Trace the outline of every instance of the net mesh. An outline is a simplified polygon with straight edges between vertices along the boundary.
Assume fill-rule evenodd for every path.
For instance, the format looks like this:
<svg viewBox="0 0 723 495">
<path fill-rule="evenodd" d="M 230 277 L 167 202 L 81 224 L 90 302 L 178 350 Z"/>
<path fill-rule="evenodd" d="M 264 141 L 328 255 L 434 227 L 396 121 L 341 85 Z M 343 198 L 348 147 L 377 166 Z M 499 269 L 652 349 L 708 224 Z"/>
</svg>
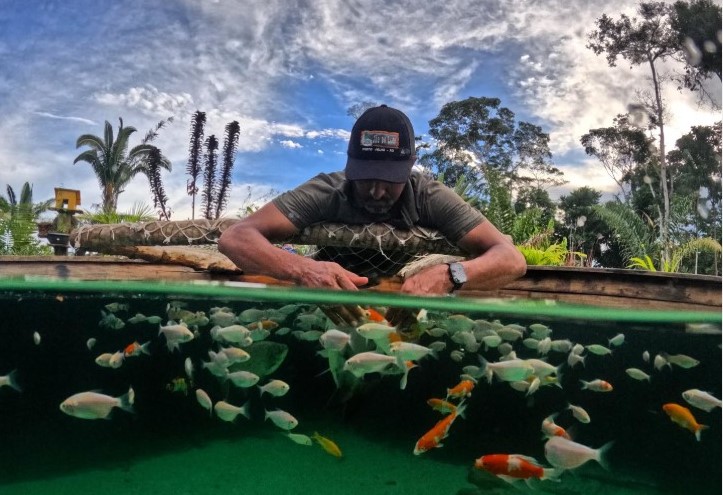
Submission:
<svg viewBox="0 0 723 495">
<path fill-rule="evenodd" d="M 297 251 L 318 260 L 333 261 L 358 274 L 372 279 L 396 274 L 409 263 L 432 253 L 460 256 L 460 250 L 436 230 L 417 227 L 402 229 L 383 223 L 360 225 L 352 225 L 332 223 L 322 223 L 307 227 L 297 235 L 287 240 L 287 247 L 294 249 L 290 245 L 311 246 Z M 91 225 L 82 226 L 72 232 L 70 238 L 75 250 L 92 251 L 115 255 L 128 246 L 183 246 L 216 244 L 224 230 L 239 220 L 225 219 L 214 221 L 200 220 L 161 221 L 115 224 Z"/>
</svg>

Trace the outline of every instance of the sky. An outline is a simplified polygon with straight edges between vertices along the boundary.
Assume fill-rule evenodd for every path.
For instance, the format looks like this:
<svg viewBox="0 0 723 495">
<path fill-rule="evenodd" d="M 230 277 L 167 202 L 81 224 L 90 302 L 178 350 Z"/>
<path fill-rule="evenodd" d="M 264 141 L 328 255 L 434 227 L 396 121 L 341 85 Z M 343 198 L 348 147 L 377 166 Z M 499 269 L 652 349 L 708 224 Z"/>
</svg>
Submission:
<svg viewBox="0 0 723 495">
<path fill-rule="evenodd" d="M 82 209 L 91 210 L 100 203 L 100 188 L 89 164 L 72 162 L 86 148 L 76 149 L 76 139 L 83 134 L 103 135 L 106 120 L 117 130 L 119 119 L 139 130 L 130 138 L 133 146 L 161 119 L 174 118 L 154 142 L 173 163 L 173 171 L 162 175 L 174 221 L 191 218 L 191 198 L 186 193 L 190 117 L 199 109 L 207 114 L 206 135 L 215 134 L 221 143 L 227 122 L 239 121 L 241 134 L 233 170 L 233 185 L 225 215 L 233 216 L 250 204 L 263 202 L 321 172 L 341 170 L 345 164 L 348 135 L 354 121 L 346 109 L 367 100 L 399 108 L 409 116 L 417 134 L 428 139 L 428 125 L 445 103 L 471 97 L 496 97 L 520 119 L 540 126 L 549 136 L 554 165 L 564 171 L 567 185 L 549 191 L 553 199 L 583 185 L 591 186 L 610 196 L 617 188 L 598 162 L 584 154 L 579 138 L 591 129 L 612 126 L 613 118 L 634 103 L 637 91 L 651 87 L 647 67 L 631 67 L 624 61 L 612 68 L 584 44 L 602 13 L 617 19 L 622 12 L 633 15 L 637 3 L 627 0 L 448 0 L 437 2 L 355 0 L 0 0 L 0 195 L 9 184 L 18 194 L 24 182 L 31 182 L 35 201 L 53 198 L 55 186 L 81 190 Z M 697 106 L 695 95 L 667 83 L 663 93 L 671 115 L 665 137 L 670 146 L 693 125 L 709 125 L 720 119 L 720 113 Z M 119 197 L 119 211 L 129 211 L 136 202 L 153 206 L 147 179 L 139 175 Z M 720 83 L 716 80 L 709 90 L 720 96 Z M 681 70 L 672 64 L 663 71 Z"/>
</svg>

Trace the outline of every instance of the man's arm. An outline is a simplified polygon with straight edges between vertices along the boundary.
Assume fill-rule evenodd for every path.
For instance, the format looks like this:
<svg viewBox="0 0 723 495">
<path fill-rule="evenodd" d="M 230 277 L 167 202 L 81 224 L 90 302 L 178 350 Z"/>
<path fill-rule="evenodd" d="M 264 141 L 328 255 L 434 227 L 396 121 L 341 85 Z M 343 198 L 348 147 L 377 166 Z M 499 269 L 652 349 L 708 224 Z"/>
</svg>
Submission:
<svg viewBox="0 0 723 495">
<path fill-rule="evenodd" d="M 482 290 L 489 290 L 498 288 L 526 274 L 526 263 L 524 258 L 511 241 L 490 222 L 485 220 L 460 239 L 458 246 L 464 251 L 476 257 L 469 260 L 462 261 L 468 280 L 467 285 L 474 285 L 475 289 Z M 406 279 L 401 288 L 402 292 L 421 294 L 442 294 L 449 293 L 453 287 L 446 263 L 430 267 Z"/>
<path fill-rule="evenodd" d="M 272 242 L 280 242 L 297 233 L 299 229 L 272 203 L 268 203 L 256 212 L 225 230 L 219 239 L 218 245 L 219 251 L 225 255 L 246 273 L 267 275 L 278 279 L 292 281 L 303 286 L 356 290 L 357 286 L 365 285 L 369 279 L 362 277 L 346 270 L 336 263 L 318 261 L 291 253 L 273 246 Z"/>
</svg>

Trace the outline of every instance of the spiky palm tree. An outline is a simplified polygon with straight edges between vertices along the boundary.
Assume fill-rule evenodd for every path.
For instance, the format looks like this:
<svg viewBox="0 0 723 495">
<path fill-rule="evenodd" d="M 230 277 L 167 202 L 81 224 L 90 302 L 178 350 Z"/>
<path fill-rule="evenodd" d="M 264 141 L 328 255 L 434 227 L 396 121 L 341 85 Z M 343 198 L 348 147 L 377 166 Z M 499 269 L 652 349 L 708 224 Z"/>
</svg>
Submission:
<svg viewBox="0 0 723 495">
<path fill-rule="evenodd" d="M 84 151 L 76 157 L 73 163 L 85 162 L 91 165 L 101 187 L 102 205 L 102 211 L 113 212 L 117 209 L 118 198 L 125 188 L 137 174 L 142 173 L 151 179 L 152 175 L 148 161 L 149 156 L 156 147 L 146 143 L 140 144 L 128 150 L 130 137 L 137 129 L 131 126 L 124 127 L 123 120 L 119 118 L 120 123 L 117 134 L 114 138 L 112 125 L 106 120 L 105 125 L 104 137 L 87 134 L 81 135 L 76 142 L 76 149 L 85 146 L 91 148 Z M 171 162 L 162 155 L 160 165 L 167 170 L 171 171 Z"/>
<path fill-rule="evenodd" d="M 40 214 L 48 210 L 54 204 L 52 199 L 37 203 L 33 203 L 33 195 L 32 186 L 26 181 L 21 190 L 19 199 L 11 186 L 7 184 L 7 198 L 0 195 L 0 234 L 4 239 L 1 243 L 0 251 L 15 254 L 33 254 L 33 247 L 38 243 L 31 237 L 36 228 L 36 221 Z"/>
</svg>

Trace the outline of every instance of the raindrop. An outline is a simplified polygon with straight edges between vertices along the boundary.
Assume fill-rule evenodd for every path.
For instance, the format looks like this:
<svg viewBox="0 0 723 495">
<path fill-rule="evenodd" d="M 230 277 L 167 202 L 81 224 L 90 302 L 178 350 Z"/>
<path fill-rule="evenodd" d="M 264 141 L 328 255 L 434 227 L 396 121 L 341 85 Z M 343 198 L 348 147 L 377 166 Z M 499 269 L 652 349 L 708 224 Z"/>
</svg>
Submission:
<svg viewBox="0 0 723 495">
<path fill-rule="evenodd" d="M 702 198 L 708 198 L 709 196 L 709 191 L 707 187 L 703 186 L 702 185 L 699 189 L 699 197 Z"/>
<path fill-rule="evenodd" d="M 683 49 L 687 60 L 690 65 L 698 65 L 701 61 L 702 57 L 702 53 L 696 44 L 694 40 L 687 36 L 683 42 Z"/>
<path fill-rule="evenodd" d="M 578 217 L 576 223 L 578 228 L 579 227 L 583 227 L 585 224 L 587 219 L 585 215 Z"/>
<path fill-rule="evenodd" d="M 705 41 L 703 46 L 704 50 L 708 53 L 716 53 L 717 51 L 717 47 L 715 43 L 709 40 Z"/>
<path fill-rule="evenodd" d="M 643 105 L 639 104 L 628 104 L 627 109 L 630 118 L 629 119 L 630 123 L 638 127 L 647 128 L 649 124 L 649 117 L 648 113 Z"/>
<path fill-rule="evenodd" d="M 699 199 L 697 203 L 697 211 L 700 216 L 704 219 L 708 218 L 710 212 L 709 203 L 708 201 L 704 201 Z"/>
<path fill-rule="evenodd" d="M 646 184 L 651 184 L 652 182 L 652 180 L 650 176 L 646 175 L 643 178 L 643 182 Z"/>
</svg>

